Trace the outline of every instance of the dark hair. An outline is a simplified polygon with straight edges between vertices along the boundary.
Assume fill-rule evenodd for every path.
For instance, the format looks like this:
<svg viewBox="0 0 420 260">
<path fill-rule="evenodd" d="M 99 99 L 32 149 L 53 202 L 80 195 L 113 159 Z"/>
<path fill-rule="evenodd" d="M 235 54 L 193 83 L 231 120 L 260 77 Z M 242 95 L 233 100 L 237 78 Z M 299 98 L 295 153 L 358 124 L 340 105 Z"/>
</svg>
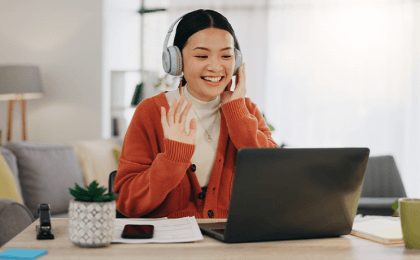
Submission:
<svg viewBox="0 0 420 260">
<path fill-rule="evenodd" d="M 240 50 L 240 47 L 235 35 L 234 31 L 231 25 L 225 17 L 221 14 L 215 11 L 211 10 L 207 10 L 199 9 L 200 10 L 193 11 L 183 16 L 177 27 L 173 45 L 178 47 L 181 53 L 187 42 L 190 37 L 197 32 L 209 28 L 216 28 L 228 31 L 232 36 L 234 40 L 234 45 L 236 49 Z M 186 84 L 186 80 L 182 76 L 183 86 Z"/>
</svg>

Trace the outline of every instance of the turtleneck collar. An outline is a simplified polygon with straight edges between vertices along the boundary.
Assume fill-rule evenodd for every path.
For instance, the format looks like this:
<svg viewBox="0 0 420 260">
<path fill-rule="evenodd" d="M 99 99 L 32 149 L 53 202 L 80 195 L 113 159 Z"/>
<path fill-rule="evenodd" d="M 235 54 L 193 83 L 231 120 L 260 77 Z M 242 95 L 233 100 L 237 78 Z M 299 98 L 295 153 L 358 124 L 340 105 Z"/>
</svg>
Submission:
<svg viewBox="0 0 420 260">
<path fill-rule="evenodd" d="M 188 90 L 188 83 L 186 83 L 186 84 L 182 89 L 182 94 L 186 96 L 186 98 L 188 101 L 192 101 L 194 107 L 201 109 L 215 109 L 219 107 L 220 101 L 220 96 L 219 96 L 215 99 L 211 101 L 205 102 L 207 101 L 202 101 L 197 99 L 190 94 Z"/>
</svg>

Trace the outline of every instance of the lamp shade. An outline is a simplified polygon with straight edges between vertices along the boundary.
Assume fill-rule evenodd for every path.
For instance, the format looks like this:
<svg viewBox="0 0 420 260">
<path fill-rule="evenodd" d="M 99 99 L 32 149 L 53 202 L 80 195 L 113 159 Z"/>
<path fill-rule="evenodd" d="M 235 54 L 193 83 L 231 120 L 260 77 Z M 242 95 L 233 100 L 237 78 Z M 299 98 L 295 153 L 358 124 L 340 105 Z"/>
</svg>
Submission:
<svg viewBox="0 0 420 260">
<path fill-rule="evenodd" d="M 10 100 L 22 98 L 25 99 L 32 99 L 39 98 L 43 95 L 43 90 L 41 81 L 40 77 L 39 68 L 36 66 L 31 66 L 15 65 L 13 66 L 0 66 L 0 100 Z"/>
</svg>

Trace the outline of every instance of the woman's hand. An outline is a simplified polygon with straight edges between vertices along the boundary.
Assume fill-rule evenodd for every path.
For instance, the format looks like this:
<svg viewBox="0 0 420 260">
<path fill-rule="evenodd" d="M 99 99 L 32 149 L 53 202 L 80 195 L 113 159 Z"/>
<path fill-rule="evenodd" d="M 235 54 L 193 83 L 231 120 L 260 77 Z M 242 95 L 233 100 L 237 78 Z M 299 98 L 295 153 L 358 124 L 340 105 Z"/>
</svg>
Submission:
<svg viewBox="0 0 420 260">
<path fill-rule="evenodd" d="M 185 129 L 185 124 L 188 113 L 192 106 L 192 101 L 189 101 L 182 114 L 181 111 L 185 98 L 186 97 L 182 95 L 178 104 L 176 97 L 173 101 L 171 105 L 167 115 L 165 107 L 161 107 L 161 122 L 163 129 L 164 137 L 172 140 L 189 144 L 194 144 L 196 133 L 197 127 L 194 117 L 190 122 L 190 127 L 188 135 Z"/>
<path fill-rule="evenodd" d="M 235 88 L 233 92 L 231 91 L 230 90 L 232 84 L 232 80 L 228 83 L 227 87 L 227 91 L 222 92 L 221 97 L 221 103 L 222 105 L 232 100 L 244 97 L 246 93 L 245 80 L 246 80 L 245 73 L 245 63 L 243 63 L 238 69 L 238 73 L 235 80 Z"/>
</svg>

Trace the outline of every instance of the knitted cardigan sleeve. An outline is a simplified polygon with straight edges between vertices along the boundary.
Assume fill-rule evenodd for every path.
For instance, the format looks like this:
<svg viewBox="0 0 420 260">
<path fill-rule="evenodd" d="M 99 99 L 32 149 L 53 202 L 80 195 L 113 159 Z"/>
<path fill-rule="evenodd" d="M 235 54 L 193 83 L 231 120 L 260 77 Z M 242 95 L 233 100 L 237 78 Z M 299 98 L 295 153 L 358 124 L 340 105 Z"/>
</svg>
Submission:
<svg viewBox="0 0 420 260">
<path fill-rule="evenodd" d="M 118 210 L 123 214 L 130 217 L 140 217 L 149 214 L 161 205 L 171 191 L 178 186 L 181 181 L 184 177 L 195 149 L 195 145 L 187 144 L 163 138 L 163 130 L 161 126 L 159 109 L 151 99 L 146 99 L 138 105 L 132 120 L 127 130 L 124 140 L 118 171 L 114 184 L 114 192 L 119 193 L 119 196 L 116 201 Z"/>
<path fill-rule="evenodd" d="M 271 136 L 271 132 L 258 108 L 249 98 L 239 98 L 223 104 L 221 108 L 225 116 L 230 138 L 235 146 L 238 150 L 245 147 L 279 147 L 274 141 Z"/>
</svg>

